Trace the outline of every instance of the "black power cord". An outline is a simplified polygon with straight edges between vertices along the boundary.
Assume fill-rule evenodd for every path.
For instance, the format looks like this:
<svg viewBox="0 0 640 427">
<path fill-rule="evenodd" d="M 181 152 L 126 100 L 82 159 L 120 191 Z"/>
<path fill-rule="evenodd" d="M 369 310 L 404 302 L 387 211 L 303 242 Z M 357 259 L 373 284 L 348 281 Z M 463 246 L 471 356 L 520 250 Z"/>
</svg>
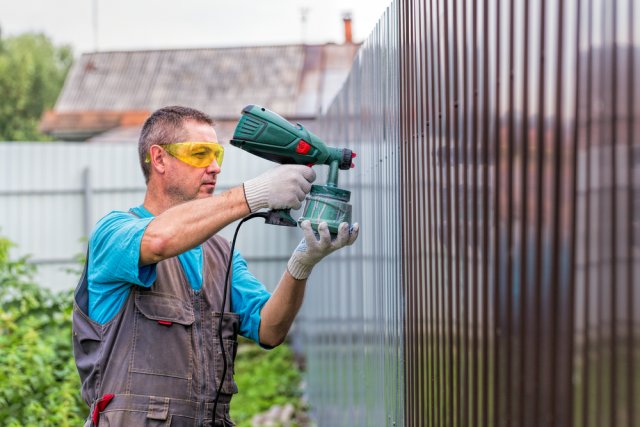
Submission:
<svg viewBox="0 0 640 427">
<path fill-rule="evenodd" d="M 231 246 L 230 251 L 225 278 L 220 318 L 218 328 L 218 336 L 223 362 L 223 369 L 221 378 L 218 387 L 214 403 L 212 419 L 213 425 L 215 427 L 217 406 L 228 368 L 228 364 L 223 342 L 222 332 L 223 320 L 229 282 L 229 275 L 231 268 L 236 239 L 240 228 L 243 223 L 254 218 L 261 217 L 267 221 L 271 211 L 267 212 L 260 212 L 252 214 L 242 219 L 237 226 L 235 230 Z"/>
</svg>

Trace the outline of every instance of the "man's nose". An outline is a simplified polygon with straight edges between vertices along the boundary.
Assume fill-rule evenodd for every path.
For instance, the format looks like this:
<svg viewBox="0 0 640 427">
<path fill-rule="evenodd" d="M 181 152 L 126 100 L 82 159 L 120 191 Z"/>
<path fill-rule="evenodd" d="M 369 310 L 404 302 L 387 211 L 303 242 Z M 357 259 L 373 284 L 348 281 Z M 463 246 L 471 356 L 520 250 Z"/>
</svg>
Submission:
<svg viewBox="0 0 640 427">
<path fill-rule="evenodd" d="M 207 168 L 207 173 L 217 174 L 220 173 L 221 169 L 216 159 L 214 159 Z"/>
</svg>

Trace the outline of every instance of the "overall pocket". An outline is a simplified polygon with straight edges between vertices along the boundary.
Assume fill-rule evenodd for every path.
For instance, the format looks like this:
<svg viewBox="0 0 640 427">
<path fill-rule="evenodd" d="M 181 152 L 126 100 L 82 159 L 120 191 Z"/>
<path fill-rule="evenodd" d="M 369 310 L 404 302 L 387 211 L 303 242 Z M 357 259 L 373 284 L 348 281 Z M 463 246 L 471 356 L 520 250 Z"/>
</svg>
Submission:
<svg viewBox="0 0 640 427">
<path fill-rule="evenodd" d="M 234 378 L 234 364 L 238 343 L 234 341 L 223 339 L 223 344 L 225 352 L 225 356 L 227 361 L 227 368 L 226 373 L 222 387 L 221 392 L 225 394 L 234 394 L 238 393 L 238 388 Z M 224 364 L 220 347 L 219 340 L 215 338 L 213 345 L 215 357 L 214 363 L 215 367 L 215 378 L 216 390 L 221 380 L 224 368 Z"/>
<path fill-rule="evenodd" d="M 106 411 L 100 414 L 98 427 L 122 427 L 126 426 L 147 427 L 167 427 L 172 425 L 172 418 L 170 415 L 164 420 L 153 419 L 147 417 L 147 413 L 143 411 L 121 410 L 116 410 L 114 411 Z M 183 426 L 193 425 L 193 419 L 190 424 L 184 423 Z"/>
<path fill-rule="evenodd" d="M 131 372 L 136 375 L 132 380 L 132 392 L 143 394 L 151 394 L 180 397 L 185 393 L 192 377 L 193 343 L 193 332 L 194 314 L 191 306 L 171 295 L 152 292 L 138 293 L 135 298 L 136 315 L 133 345 L 133 358 L 131 364 Z"/>
<path fill-rule="evenodd" d="M 73 351 L 77 369 L 82 383 L 82 397 L 85 402 L 91 402 L 97 391 L 98 384 L 100 380 L 99 376 L 100 364 L 100 347 L 102 343 L 102 326 L 93 321 L 74 303 L 72 318 Z"/>
</svg>

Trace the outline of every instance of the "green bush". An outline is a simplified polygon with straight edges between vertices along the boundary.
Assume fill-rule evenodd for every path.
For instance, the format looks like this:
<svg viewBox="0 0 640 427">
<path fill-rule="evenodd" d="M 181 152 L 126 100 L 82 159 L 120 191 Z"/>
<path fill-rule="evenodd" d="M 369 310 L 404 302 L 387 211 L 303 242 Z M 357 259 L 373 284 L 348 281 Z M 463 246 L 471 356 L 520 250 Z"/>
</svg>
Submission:
<svg viewBox="0 0 640 427">
<path fill-rule="evenodd" d="M 0 237 L 0 427 L 81 426 L 88 410 L 81 398 L 79 377 L 73 360 L 71 330 L 72 292 L 54 293 L 33 283 L 34 266 L 29 264 L 24 258 L 14 261 L 9 259 L 10 242 Z M 299 409 L 299 393 L 300 373 L 295 367 L 291 350 L 285 344 L 269 352 L 246 340 L 241 340 L 236 361 L 236 378 L 240 391 L 233 399 L 231 411 L 232 418 L 241 427 L 249 427 L 252 415 L 268 410 L 272 405 L 290 402 Z"/>
<path fill-rule="evenodd" d="M 71 339 L 71 323 L 72 297 L 70 292 L 53 293 L 34 284 L 32 280 L 34 268 L 23 259 L 11 262 L 8 255 L 11 244 L 5 239 L 0 238 L 0 425 L 9 427 L 30 426 L 81 426 L 86 410 L 79 393 L 80 383 L 73 359 Z"/>
<path fill-rule="evenodd" d="M 235 365 L 235 378 L 240 392 L 233 397 L 231 405 L 231 417 L 238 427 L 251 427 L 251 418 L 256 414 L 266 411 L 275 405 L 293 404 L 296 409 L 301 409 L 300 389 L 301 373 L 296 367 L 292 352 L 289 346 L 284 344 L 272 350 L 266 351 L 256 344 L 241 338 Z"/>
</svg>

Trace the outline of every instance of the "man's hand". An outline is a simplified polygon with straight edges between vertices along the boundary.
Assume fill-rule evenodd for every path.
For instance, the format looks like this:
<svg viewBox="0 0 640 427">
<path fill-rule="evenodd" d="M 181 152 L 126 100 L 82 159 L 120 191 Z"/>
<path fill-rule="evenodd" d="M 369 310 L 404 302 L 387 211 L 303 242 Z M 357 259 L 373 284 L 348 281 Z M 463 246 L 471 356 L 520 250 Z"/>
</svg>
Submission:
<svg viewBox="0 0 640 427">
<path fill-rule="evenodd" d="M 350 228 L 346 222 L 340 224 L 336 238 L 332 242 L 326 221 L 318 226 L 319 234 L 314 234 L 309 220 L 301 222 L 301 226 L 305 236 L 292 255 L 287 265 L 287 269 L 273 294 L 261 310 L 261 319 L 259 333 L 260 341 L 263 345 L 274 347 L 283 342 L 302 304 L 306 285 L 306 280 L 315 264 L 332 252 L 344 246 L 353 244 L 357 238 L 359 230 L 359 224 L 355 224 Z"/>
<path fill-rule="evenodd" d="M 341 223 L 338 229 L 338 233 L 335 239 L 331 241 L 331 236 L 326 222 L 320 223 L 318 227 L 319 238 L 317 238 L 311 227 L 310 221 L 306 220 L 300 224 L 304 234 L 304 237 L 298 246 L 294 251 L 288 263 L 287 268 L 289 272 L 294 278 L 299 280 L 306 279 L 310 274 L 314 266 L 323 258 L 333 252 L 345 246 L 353 244 L 358 236 L 360 224 L 356 223 L 350 228 L 347 222 Z"/>
<path fill-rule="evenodd" d="M 250 210 L 253 213 L 263 208 L 278 209 L 289 209 L 287 208 L 299 209 L 306 195 L 311 190 L 311 183 L 315 180 L 316 176 L 315 172 L 312 168 L 302 165 L 280 165 L 244 183 L 244 187 L 245 197 Z"/>
</svg>

